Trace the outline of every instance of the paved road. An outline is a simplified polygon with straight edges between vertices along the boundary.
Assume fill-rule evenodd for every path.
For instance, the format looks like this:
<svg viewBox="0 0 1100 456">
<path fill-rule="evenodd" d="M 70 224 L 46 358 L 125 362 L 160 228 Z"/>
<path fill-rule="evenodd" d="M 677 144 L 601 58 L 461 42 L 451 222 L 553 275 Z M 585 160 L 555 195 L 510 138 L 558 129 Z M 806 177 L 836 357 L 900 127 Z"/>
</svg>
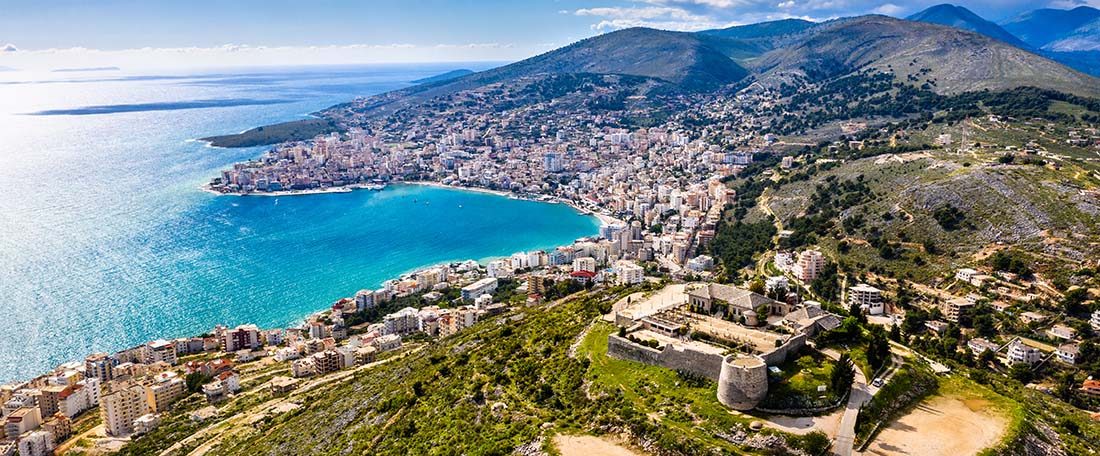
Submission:
<svg viewBox="0 0 1100 456">
<path fill-rule="evenodd" d="M 853 451 L 856 421 L 860 407 L 865 403 L 870 400 L 877 388 L 870 387 L 863 372 L 857 366 L 850 396 L 840 423 L 839 429 L 833 447 L 834 454 L 840 456 L 850 456 Z M 823 353 L 835 360 L 839 358 L 840 353 L 832 349 L 824 349 Z"/>
<path fill-rule="evenodd" d="M 871 399 L 872 394 L 868 389 L 868 385 L 865 377 L 861 370 L 857 368 L 855 378 L 849 400 L 841 420 L 836 440 L 834 444 L 834 454 L 840 456 L 851 456 L 854 444 L 856 422 L 859 410 L 862 405 Z"/>
</svg>

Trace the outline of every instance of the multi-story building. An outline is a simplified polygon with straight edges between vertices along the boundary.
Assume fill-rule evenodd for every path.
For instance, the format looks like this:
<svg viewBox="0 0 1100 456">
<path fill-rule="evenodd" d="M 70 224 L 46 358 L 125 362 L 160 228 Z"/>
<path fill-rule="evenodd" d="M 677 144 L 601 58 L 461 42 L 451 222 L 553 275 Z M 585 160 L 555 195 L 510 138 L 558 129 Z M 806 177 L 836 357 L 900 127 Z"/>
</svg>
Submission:
<svg viewBox="0 0 1100 456">
<path fill-rule="evenodd" d="M 170 365 L 175 365 L 177 362 L 177 352 L 175 343 L 161 339 L 148 342 L 144 347 L 144 364 L 153 364 L 159 362 L 164 362 Z"/>
<path fill-rule="evenodd" d="M 420 330 L 418 309 L 407 307 L 396 312 L 383 317 L 383 334 L 406 335 Z"/>
<path fill-rule="evenodd" d="M 976 355 L 986 351 L 991 351 L 996 352 L 1000 346 L 984 338 L 972 338 L 967 343 L 968 348 Z"/>
<path fill-rule="evenodd" d="M 60 395 L 69 388 L 67 386 L 48 385 L 39 389 L 37 404 L 39 408 L 41 417 L 51 417 L 59 411 L 59 407 Z"/>
<path fill-rule="evenodd" d="M 1042 353 L 1038 348 L 1028 345 L 1017 339 L 1010 344 L 1006 353 L 1007 361 L 1009 365 L 1025 363 L 1031 365 L 1039 362 L 1042 357 Z"/>
<path fill-rule="evenodd" d="M 72 434 L 72 420 L 62 414 L 57 414 L 47 419 L 41 426 L 42 430 L 46 431 L 52 435 L 55 441 L 64 441 L 68 436 Z"/>
<path fill-rule="evenodd" d="M 1059 361 L 1071 365 L 1075 365 L 1079 354 L 1079 346 L 1076 344 L 1063 344 L 1058 347 L 1056 351 L 1056 356 Z"/>
<path fill-rule="evenodd" d="M 713 257 L 706 255 L 700 255 L 693 258 L 687 262 L 686 268 L 692 271 L 699 272 L 703 272 L 711 270 L 714 266 L 714 262 Z"/>
<path fill-rule="evenodd" d="M 41 416 L 37 407 L 22 407 L 7 415 L 5 422 L 5 434 L 8 439 L 15 440 L 24 433 L 35 429 L 39 427 L 41 423 Z"/>
<path fill-rule="evenodd" d="M 466 286 L 461 289 L 461 297 L 465 300 L 472 300 L 484 294 L 490 294 L 495 291 L 499 283 L 497 278 L 493 277 L 488 277 L 477 281 L 472 284 Z"/>
<path fill-rule="evenodd" d="M 576 272 L 582 271 L 591 272 L 596 272 L 597 266 L 597 262 L 594 258 L 585 256 L 587 257 L 578 257 L 573 260 L 573 271 Z"/>
<path fill-rule="evenodd" d="M 1073 328 L 1063 324 L 1054 324 L 1046 333 L 1053 338 L 1057 338 L 1065 340 L 1072 340 L 1076 338 L 1078 332 Z"/>
<path fill-rule="evenodd" d="M 383 335 L 376 338 L 372 341 L 372 345 L 380 352 L 395 350 L 401 347 L 402 343 L 401 337 L 396 334 L 386 334 L 388 335 Z"/>
<path fill-rule="evenodd" d="M 630 285 L 642 283 L 644 280 L 644 269 L 636 264 L 626 260 L 620 260 L 615 263 L 614 272 L 616 275 L 617 284 L 622 285 Z"/>
<path fill-rule="evenodd" d="M 132 433 L 134 420 L 150 411 L 144 388 L 139 384 L 128 382 L 123 382 L 113 385 L 111 389 L 103 394 L 100 399 L 100 412 L 105 429 L 108 435 L 119 437 L 128 435 Z"/>
<path fill-rule="evenodd" d="M 494 278 L 503 278 L 512 276 L 514 270 L 511 265 L 511 261 L 507 259 L 497 259 L 489 262 L 486 267 L 488 276 Z"/>
<path fill-rule="evenodd" d="M 375 291 L 363 289 L 356 293 L 355 298 L 356 305 L 359 310 L 365 310 L 374 308 L 376 306 L 375 297 Z"/>
<path fill-rule="evenodd" d="M 323 375 L 328 373 L 335 372 L 344 368 L 343 362 L 344 358 L 339 352 L 332 350 L 326 350 L 326 351 L 314 354 L 310 357 L 314 360 L 315 372 L 319 375 Z"/>
<path fill-rule="evenodd" d="M 945 317 L 949 322 L 958 323 L 960 318 L 969 312 L 974 308 L 976 302 L 965 298 L 954 298 L 947 301 L 943 307 Z"/>
<path fill-rule="evenodd" d="M 871 315 L 881 315 L 884 311 L 884 305 L 882 297 L 882 291 L 874 287 L 864 284 L 859 284 L 848 288 L 848 302 L 849 306 L 858 306 L 863 313 Z"/>
<path fill-rule="evenodd" d="M 43 430 L 38 430 L 26 434 L 20 437 L 17 444 L 20 456 L 46 456 L 51 455 L 56 446 L 55 439 L 52 434 Z"/>
<path fill-rule="evenodd" d="M 231 353 L 246 349 L 251 350 L 261 347 L 260 330 L 255 324 L 245 324 L 231 330 L 227 330 L 223 333 L 221 343 L 222 350 L 227 353 Z"/>
<path fill-rule="evenodd" d="M 152 381 L 145 386 L 146 397 L 150 410 L 154 413 L 160 413 L 166 411 L 176 399 L 182 396 L 186 390 L 185 381 L 172 372 L 164 372 L 154 377 Z"/>
<path fill-rule="evenodd" d="M 291 369 L 293 377 L 304 377 L 314 375 L 316 374 L 316 367 L 313 357 L 308 357 L 294 360 L 291 364 Z"/>
<path fill-rule="evenodd" d="M 1096 310 L 1098 311 L 1093 312 L 1090 320 L 1090 324 L 1094 331 L 1100 331 L 1100 310 Z"/>
<path fill-rule="evenodd" d="M 103 382 L 107 382 L 114 379 L 114 368 L 119 362 L 105 353 L 95 353 L 87 357 L 85 361 L 85 378 L 96 378 Z"/>
<path fill-rule="evenodd" d="M 797 277 L 803 284 L 810 284 L 822 273 L 826 263 L 825 257 L 820 251 L 814 250 L 806 250 L 799 255 L 797 264 L 794 269 Z"/>
</svg>

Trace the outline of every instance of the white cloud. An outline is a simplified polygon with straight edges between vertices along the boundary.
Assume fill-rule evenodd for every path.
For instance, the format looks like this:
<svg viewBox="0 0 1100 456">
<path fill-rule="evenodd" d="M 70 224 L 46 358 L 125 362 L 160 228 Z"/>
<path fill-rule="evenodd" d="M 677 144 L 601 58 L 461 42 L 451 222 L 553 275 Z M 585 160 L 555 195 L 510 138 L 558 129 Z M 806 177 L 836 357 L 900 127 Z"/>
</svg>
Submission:
<svg viewBox="0 0 1100 456">
<path fill-rule="evenodd" d="M 579 9 L 573 13 L 579 16 L 588 16 L 605 18 L 591 27 L 596 30 L 619 29 L 633 27 L 648 27 L 668 30 L 687 31 L 694 31 L 724 26 L 725 24 L 705 15 L 695 14 L 680 8 L 657 6 L 647 7 L 606 7 Z"/>
<path fill-rule="evenodd" d="M 18 51 L 18 48 L 14 45 L 10 43 L 9 43 L 0 48 L 0 51 L 5 52 L 13 52 Z"/>
<path fill-rule="evenodd" d="M 899 6 L 891 3 L 887 3 L 880 6 L 873 11 L 873 13 L 893 16 L 897 16 L 905 12 L 905 8 Z"/>
</svg>

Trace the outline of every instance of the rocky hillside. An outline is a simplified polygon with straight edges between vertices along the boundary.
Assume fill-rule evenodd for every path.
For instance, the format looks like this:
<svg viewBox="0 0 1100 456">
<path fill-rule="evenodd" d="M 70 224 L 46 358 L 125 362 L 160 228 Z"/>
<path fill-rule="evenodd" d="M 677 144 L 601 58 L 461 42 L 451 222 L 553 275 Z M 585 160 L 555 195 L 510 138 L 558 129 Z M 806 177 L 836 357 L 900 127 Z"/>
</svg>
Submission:
<svg viewBox="0 0 1100 456">
<path fill-rule="evenodd" d="M 775 50 L 761 57 L 754 68 L 763 83 L 777 85 L 794 80 L 819 81 L 869 69 L 894 73 L 900 81 L 936 81 L 933 90 L 942 94 L 955 94 L 969 91 L 1006 89 L 1024 86 L 1033 86 L 1089 96 L 1100 96 L 1100 81 L 1063 65 L 1006 43 L 972 32 L 936 24 L 908 21 L 882 16 L 865 16 L 839 21 L 814 29 L 809 36 L 789 47 Z"/>
<path fill-rule="evenodd" d="M 793 19 L 698 33 L 673 32 L 634 27 L 597 36 L 516 63 L 468 75 L 434 81 L 340 105 L 318 113 L 321 118 L 255 129 L 241 134 L 204 138 L 216 145 L 232 147 L 249 146 L 300 139 L 354 125 L 367 118 L 376 118 L 448 99 L 454 101 L 474 91 L 481 100 L 503 92 L 532 92 L 501 104 L 501 110 L 546 101 L 582 92 L 595 83 L 612 99 L 635 98 L 654 106 L 664 103 L 662 96 L 707 96 L 749 80 L 757 82 L 756 87 L 800 87 L 869 70 L 892 74 L 899 83 L 915 86 L 926 85 L 939 94 L 956 94 L 971 91 L 1008 89 L 1029 86 L 1100 98 L 1100 80 L 1005 42 L 962 29 L 924 22 L 909 21 L 880 16 L 865 16 L 818 24 Z M 1073 54 L 1085 69 L 1100 60 Z M 954 8 L 955 16 L 968 18 L 970 24 L 978 22 Z"/>
</svg>

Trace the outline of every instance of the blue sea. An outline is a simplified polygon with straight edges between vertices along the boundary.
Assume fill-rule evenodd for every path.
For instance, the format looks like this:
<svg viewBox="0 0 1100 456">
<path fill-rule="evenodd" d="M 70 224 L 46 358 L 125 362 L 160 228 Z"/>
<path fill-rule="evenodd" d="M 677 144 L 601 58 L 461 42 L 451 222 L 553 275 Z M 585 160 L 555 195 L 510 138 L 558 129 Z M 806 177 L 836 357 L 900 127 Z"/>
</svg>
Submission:
<svg viewBox="0 0 1100 456">
<path fill-rule="evenodd" d="M 263 327 L 281 327 L 295 322 L 343 297 L 414 269 L 444 261 L 487 258 L 570 243 L 576 238 L 596 234 L 598 222 L 562 205 L 513 200 L 488 194 L 409 185 L 390 186 L 387 190 L 286 197 L 222 197 L 201 191 L 200 186 L 232 163 L 261 155 L 263 148 L 213 149 L 193 138 L 241 131 L 260 125 L 299 119 L 319 109 L 351 99 L 409 86 L 410 81 L 459 68 L 485 69 L 485 63 L 239 69 L 169 74 L 135 75 L 119 72 L 37 75 L 10 72 L 0 73 L 0 270 L 0 382 L 27 378 L 95 351 L 115 351 L 153 339 L 201 334 L 217 324 L 255 323 Z"/>
</svg>

